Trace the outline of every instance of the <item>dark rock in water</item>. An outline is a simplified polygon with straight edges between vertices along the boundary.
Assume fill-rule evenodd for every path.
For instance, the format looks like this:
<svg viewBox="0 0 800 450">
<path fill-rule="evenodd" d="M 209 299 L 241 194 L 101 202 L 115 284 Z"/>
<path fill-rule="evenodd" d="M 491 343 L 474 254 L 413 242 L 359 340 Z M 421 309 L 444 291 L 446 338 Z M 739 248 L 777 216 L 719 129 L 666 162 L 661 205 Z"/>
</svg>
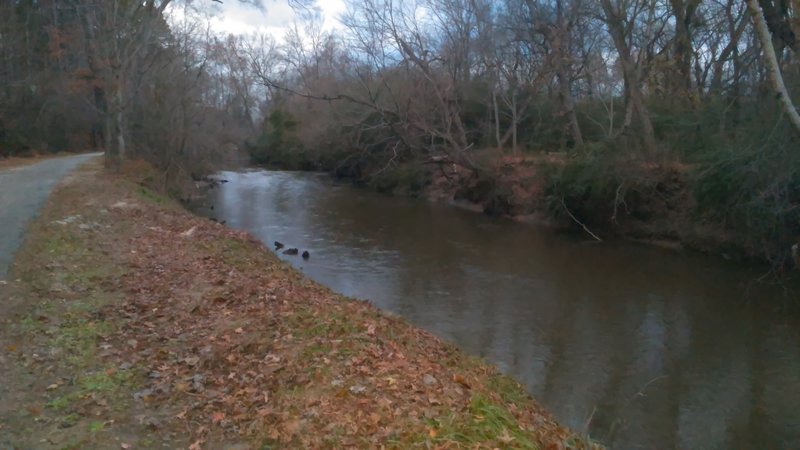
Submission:
<svg viewBox="0 0 800 450">
<path fill-rule="evenodd" d="M 220 183 L 227 183 L 230 181 L 225 179 L 221 179 L 217 181 Z"/>
<path fill-rule="evenodd" d="M 213 222 L 219 222 L 217 218 L 213 217 L 210 217 L 209 220 L 211 220 Z"/>
<path fill-rule="evenodd" d="M 296 248 L 289 248 L 283 252 L 283 254 L 288 255 L 297 255 L 299 252 L 300 251 Z"/>
<path fill-rule="evenodd" d="M 302 254 L 302 258 L 306 260 L 308 260 L 310 257 L 310 253 L 308 251 L 304 251 Z"/>
<path fill-rule="evenodd" d="M 211 209 L 213 212 L 214 208 L 214 205 L 211 205 L 210 207 L 210 211 Z"/>
<path fill-rule="evenodd" d="M 225 220 L 218 222 L 223 225 L 224 225 L 228 222 Z"/>
<path fill-rule="evenodd" d="M 276 250 L 280 249 L 284 247 L 284 244 L 278 241 L 276 241 L 275 240 L 274 245 L 276 249 Z"/>
</svg>

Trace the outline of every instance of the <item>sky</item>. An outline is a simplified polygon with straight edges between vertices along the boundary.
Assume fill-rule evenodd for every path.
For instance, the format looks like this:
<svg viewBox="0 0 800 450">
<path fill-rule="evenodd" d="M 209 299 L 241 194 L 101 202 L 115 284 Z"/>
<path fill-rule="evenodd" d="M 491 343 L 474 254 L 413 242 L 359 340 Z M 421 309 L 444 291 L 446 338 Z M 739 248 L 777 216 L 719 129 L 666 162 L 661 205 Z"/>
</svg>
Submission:
<svg viewBox="0 0 800 450">
<path fill-rule="evenodd" d="M 217 5 L 218 14 L 211 21 L 212 28 L 222 33 L 241 34 L 250 34 L 256 32 L 266 32 L 279 39 L 283 36 L 288 26 L 296 19 L 296 15 L 286 0 L 264 0 L 265 10 L 261 11 L 251 6 L 243 4 L 235 0 L 225 0 L 222 5 Z M 324 29 L 332 29 L 338 26 L 337 17 L 345 11 L 344 0 L 317 0 L 316 4 L 322 13 L 324 20 Z"/>
</svg>

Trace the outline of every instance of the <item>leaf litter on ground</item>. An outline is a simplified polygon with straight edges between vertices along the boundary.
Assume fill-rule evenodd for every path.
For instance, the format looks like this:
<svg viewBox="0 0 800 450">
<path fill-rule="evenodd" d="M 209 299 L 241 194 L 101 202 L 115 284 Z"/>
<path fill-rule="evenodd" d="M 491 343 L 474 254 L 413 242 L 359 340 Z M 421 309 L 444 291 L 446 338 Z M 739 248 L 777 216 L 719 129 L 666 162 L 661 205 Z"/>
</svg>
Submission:
<svg viewBox="0 0 800 450">
<path fill-rule="evenodd" d="M 66 255 L 26 254 L 17 270 L 27 276 L 28 284 L 66 283 L 58 265 L 43 280 L 36 267 L 79 254 L 96 266 L 116 269 L 70 279 L 66 294 L 76 297 L 95 284 L 114 299 L 90 311 L 95 320 L 112 325 L 93 336 L 94 366 L 116 369 L 102 374 L 109 379 L 130 373 L 123 388 L 131 408 L 117 408 L 112 421 L 97 433 L 111 438 L 129 424 L 132 430 L 145 429 L 154 438 L 123 441 L 132 448 L 159 446 L 159 440 L 191 449 L 212 449 L 234 444 L 247 448 L 596 448 L 596 444 L 558 424 L 514 381 L 436 337 L 364 302 L 346 298 L 312 281 L 283 262 L 251 235 L 193 216 L 178 206 L 141 185 L 141 164 L 126 181 L 91 164 L 54 192 L 31 239 L 47 240 L 54 225 L 75 234 L 78 245 L 63 245 L 52 250 Z M 74 379 L 76 368 L 56 357 L 33 365 L 50 364 L 53 372 Z M 31 405 L 41 402 L 41 393 L 31 393 L 24 398 Z M 52 218 L 81 217 L 65 224 L 52 225 Z M 71 405 L 80 420 L 87 410 Z M 45 384 L 53 392 L 62 391 L 61 384 Z M 81 223 L 99 225 L 80 228 Z"/>
</svg>

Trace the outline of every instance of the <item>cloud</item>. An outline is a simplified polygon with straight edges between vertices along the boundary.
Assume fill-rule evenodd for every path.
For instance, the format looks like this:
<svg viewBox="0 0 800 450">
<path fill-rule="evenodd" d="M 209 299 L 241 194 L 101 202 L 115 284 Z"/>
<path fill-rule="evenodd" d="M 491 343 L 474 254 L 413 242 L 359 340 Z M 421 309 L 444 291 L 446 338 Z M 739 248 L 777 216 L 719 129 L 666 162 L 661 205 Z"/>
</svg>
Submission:
<svg viewBox="0 0 800 450">
<path fill-rule="evenodd" d="M 295 17 L 295 13 L 286 1 L 271 1 L 265 2 L 265 7 L 262 11 L 250 5 L 244 4 L 234 0 L 226 0 L 221 9 L 223 20 L 233 23 L 252 28 L 271 27 L 282 27 L 287 25 L 293 21 Z"/>
<path fill-rule="evenodd" d="M 277 38 L 282 37 L 289 26 L 298 18 L 295 12 L 286 0 L 265 0 L 264 9 L 260 10 L 250 5 L 243 4 L 235 0 L 226 0 L 223 5 L 216 7 L 219 12 L 212 20 L 211 24 L 217 31 L 235 34 L 248 34 L 256 32 L 266 32 Z M 345 9 L 344 0 L 318 0 L 316 4 L 324 16 L 324 29 L 333 29 L 339 26 L 338 17 Z"/>
</svg>

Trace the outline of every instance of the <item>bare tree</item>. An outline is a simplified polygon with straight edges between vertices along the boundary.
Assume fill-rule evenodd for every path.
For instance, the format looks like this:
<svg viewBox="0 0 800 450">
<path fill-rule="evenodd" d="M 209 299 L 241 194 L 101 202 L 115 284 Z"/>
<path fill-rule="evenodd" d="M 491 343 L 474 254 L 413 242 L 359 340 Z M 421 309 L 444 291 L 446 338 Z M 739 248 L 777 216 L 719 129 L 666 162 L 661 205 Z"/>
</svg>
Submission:
<svg viewBox="0 0 800 450">
<path fill-rule="evenodd" d="M 634 2 L 630 11 L 624 7 L 624 3 L 617 0 L 600 0 L 604 15 L 604 20 L 617 51 L 624 78 L 629 108 L 637 114 L 642 130 L 642 136 L 645 148 L 651 155 L 657 153 L 657 145 L 654 131 L 649 112 L 645 104 L 642 88 L 642 50 L 648 46 L 653 39 L 652 33 L 646 33 L 645 38 L 647 42 L 639 48 L 640 58 L 635 60 L 630 43 L 635 22 L 639 19 L 641 14 L 649 14 L 647 28 L 651 30 L 655 5 L 653 0 L 639 0 Z"/>
<path fill-rule="evenodd" d="M 800 115 L 794 105 L 784 82 L 779 63 L 773 45 L 773 35 L 771 35 L 765 18 L 758 0 L 748 0 L 748 5 L 758 37 L 762 47 L 769 74 L 769 80 L 778 98 L 783 109 L 796 131 L 800 134 Z M 781 27 L 776 26 L 776 38 L 779 39 L 787 45 L 793 47 L 793 42 L 787 38 L 785 30 Z"/>
</svg>

